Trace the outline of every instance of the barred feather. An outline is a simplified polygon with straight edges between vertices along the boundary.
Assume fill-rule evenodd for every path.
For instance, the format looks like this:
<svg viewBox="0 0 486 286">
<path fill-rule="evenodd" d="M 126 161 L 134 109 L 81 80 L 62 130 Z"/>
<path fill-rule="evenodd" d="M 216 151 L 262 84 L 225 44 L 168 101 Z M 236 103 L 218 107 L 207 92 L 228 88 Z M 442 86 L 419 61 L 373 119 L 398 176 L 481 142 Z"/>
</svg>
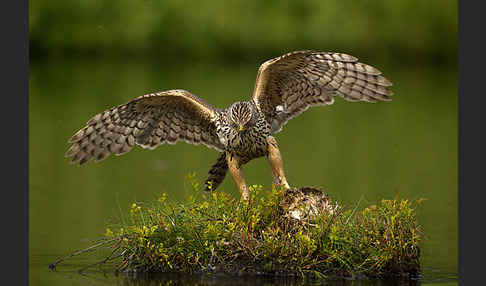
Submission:
<svg viewBox="0 0 486 286">
<path fill-rule="evenodd" d="M 295 51 L 274 59 L 269 60 L 262 64 L 258 73 L 253 94 L 253 100 L 265 115 L 267 121 L 271 123 L 273 132 L 278 132 L 288 120 L 300 114 L 312 106 L 329 105 L 334 103 L 334 96 L 338 95 L 349 101 L 360 101 L 375 102 L 379 100 L 390 101 L 393 94 L 388 88 L 392 86 L 391 82 L 381 75 L 380 71 L 374 67 L 358 62 L 357 58 L 346 54 L 338 53 L 303 51 Z"/>
<path fill-rule="evenodd" d="M 228 170 L 228 165 L 226 159 L 226 154 L 223 152 L 218 158 L 216 163 L 212 166 L 209 172 L 209 175 L 205 182 L 205 189 L 206 191 L 210 191 L 214 190 L 221 184 L 225 177 Z"/>
<path fill-rule="evenodd" d="M 87 125 L 70 138 L 68 142 L 73 144 L 66 153 L 65 157 L 72 157 L 72 163 L 84 164 L 94 157 L 96 161 L 101 161 L 111 154 L 122 155 L 129 151 L 137 144 L 145 148 L 153 149 L 164 143 L 174 144 L 180 140 L 197 145 L 201 143 L 222 152 L 224 147 L 219 141 L 214 124 L 218 111 L 213 107 L 187 91 L 179 90 L 170 90 L 141 96 L 127 103 L 112 108 L 96 115 L 88 121 Z"/>
<path fill-rule="evenodd" d="M 279 132 L 287 121 L 313 106 L 333 104 L 336 94 L 348 101 L 364 101 L 371 102 L 391 100 L 392 93 L 388 88 L 393 85 L 389 80 L 382 76 L 380 71 L 374 67 L 358 62 L 358 59 L 350 55 L 339 53 L 304 51 L 295 51 L 267 61 L 260 66 L 256 80 L 252 99 L 244 102 L 236 102 L 226 109 L 217 109 L 196 96 L 184 90 L 171 90 L 140 96 L 126 103 L 112 108 L 96 115 L 87 122 L 86 126 L 73 135 L 69 140 L 72 145 L 65 154 L 74 163 L 83 164 L 94 158 L 98 162 L 112 154 L 121 155 L 129 151 L 137 144 L 145 148 L 153 149 L 164 143 L 174 144 L 181 140 L 197 145 L 201 143 L 222 152 L 217 161 L 211 168 L 206 183 L 206 190 L 214 190 L 222 183 L 229 168 L 227 158 L 231 158 L 230 163 L 232 176 L 238 176 L 235 180 L 242 193 L 247 192 L 239 167 L 255 158 L 267 155 L 273 163 L 274 175 L 283 176 L 280 153 L 270 148 L 268 142 L 271 132 Z"/>
</svg>

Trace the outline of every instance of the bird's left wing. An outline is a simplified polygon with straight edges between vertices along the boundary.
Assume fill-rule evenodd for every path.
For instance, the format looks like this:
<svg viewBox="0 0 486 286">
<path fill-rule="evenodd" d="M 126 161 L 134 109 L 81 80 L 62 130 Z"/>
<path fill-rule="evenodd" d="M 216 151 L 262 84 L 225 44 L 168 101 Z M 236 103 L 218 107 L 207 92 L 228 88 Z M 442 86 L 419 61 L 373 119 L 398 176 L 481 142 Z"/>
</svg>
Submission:
<svg viewBox="0 0 486 286">
<path fill-rule="evenodd" d="M 91 120 L 68 141 L 73 144 L 66 153 L 66 157 L 73 157 L 72 162 L 82 164 L 94 158 L 98 161 L 102 160 L 111 154 L 121 155 L 131 150 L 136 143 L 145 148 L 155 149 L 158 145 L 165 143 L 173 144 L 180 140 L 197 145 L 201 143 L 222 152 L 224 148 L 220 142 L 216 133 L 215 121 L 218 116 L 218 110 L 198 97 L 184 90 L 169 90 L 161 92 L 144 95 L 136 98 L 124 104 L 112 108 L 94 116 Z"/>
<path fill-rule="evenodd" d="M 393 84 L 382 76 L 379 70 L 371 66 L 359 62 L 355 57 L 340 53 L 305 51 L 295 51 L 267 61 L 260 66 L 253 93 L 253 100 L 257 106 L 263 113 L 266 119 L 272 126 L 272 132 L 279 132 L 288 120 L 300 114 L 311 106 L 328 105 L 334 103 L 334 96 L 338 95 L 349 101 L 362 101 L 375 102 L 379 100 L 390 101 L 392 92 L 387 88 Z"/>
</svg>

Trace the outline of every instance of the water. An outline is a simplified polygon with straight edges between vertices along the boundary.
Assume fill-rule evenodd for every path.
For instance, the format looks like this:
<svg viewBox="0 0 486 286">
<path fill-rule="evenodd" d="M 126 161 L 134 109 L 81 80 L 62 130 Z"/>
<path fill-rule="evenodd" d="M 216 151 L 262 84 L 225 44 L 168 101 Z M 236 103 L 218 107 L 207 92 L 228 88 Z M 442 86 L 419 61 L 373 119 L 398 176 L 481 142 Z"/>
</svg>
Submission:
<svg viewBox="0 0 486 286">
<path fill-rule="evenodd" d="M 165 285 L 178 284 L 223 285 L 235 282 L 242 285 L 300 285 L 296 282 L 259 278 L 211 277 L 168 275 L 129 277 L 94 271 L 79 274 L 75 271 L 95 258 L 79 258 L 59 266 L 57 272 L 49 271 L 46 265 L 74 250 L 85 248 L 104 233 L 107 222 L 116 221 L 120 212 L 126 212 L 133 201 L 150 201 L 165 191 L 173 201 L 182 201 L 192 192 L 185 177 L 188 172 L 196 171 L 201 182 L 217 157 L 217 151 L 180 142 L 176 146 L 162 145 L 152 152 L 138 147 L 120 157 L 111 156 L 100 164 L 90 163 L 81 167 L 70 165 L 63 156 L 68 147 L 67 139 L 83 126 L 90 117 L 112 106 L 121 104 L 139 95 L 164 89 L 185 88 L 216 106 L 225 107 L 237 100 L 246 100 L 251 94 L 258 64 L 229 66 L 199 63 L 179 66 L 147 61 L 110 62 L 100 59 L 96 61 L 78 61 L 31 62 L 29 109 L 30 117 L 29 177 L 30 187 L 30 281 L 32 285 Z M 362 198 L 362 206 L 397 196 L 409 199 L 427 198 L 424 204 L 418 211 L 424 237 L 421 245 L 423 276 L 419 281 L 329 281 L 326 285 L 457 285 L 457 72 L 420 69 L 393 69 L 376 63 L 396 85 L 392 88 L 396 95 L 392 102 L 374 104 L 345 102 L 339 98 L 333 106 L 313 108 L 289 122 L 277 136 L 289 182 L 295 186 L 309 185 L 323 187 L 330 196 L 344 204 L 353 205 Z M 243 170 L 248 183 L 271 187 L 271 171 L 264 158 L 251 161 Z M 218 190 L 240 195 L 228 176 Z"/>
</svg>

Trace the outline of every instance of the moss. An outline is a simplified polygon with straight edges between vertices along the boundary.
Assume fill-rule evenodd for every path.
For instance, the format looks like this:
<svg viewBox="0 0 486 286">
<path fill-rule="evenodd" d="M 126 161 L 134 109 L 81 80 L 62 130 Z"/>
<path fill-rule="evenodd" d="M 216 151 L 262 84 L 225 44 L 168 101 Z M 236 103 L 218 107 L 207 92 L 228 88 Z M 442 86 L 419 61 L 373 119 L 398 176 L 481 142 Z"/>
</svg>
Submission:
<svg viewBox="0 0 486 286">
<path fill-rule="evenodd" d="M 199 184 L 193 176 L 189 177 L 195 192 L 184 204 L 170 203 L 164 194 L 155 202 L 144 204 L 133 204 L 130 211 L 129 220 L 125 225 L 107 229 L 106 236 L 119 242 L 116 247 L 123 257 L 118 269 L 124 271 L 201 273 L 206 272 L 245 273 L 310 276 L 321 278 L 332 276 L 365 276 L 416 275 L 419 270 L 419 244 L 421 236 L 415 210 L 419 203 L 406 200 L 385 200 L 360 210 L 339 206 L 332 212 L 323 211 L 303 222 L 283 215 L 284 211 L 279 203 L 284 195 L 284 190 L 263 191 L 261 186 L 250 186 L 251 194 L 249 203 L 239 201 L 223 192 L 207 193 L 199 190 Z"/>
</svg>

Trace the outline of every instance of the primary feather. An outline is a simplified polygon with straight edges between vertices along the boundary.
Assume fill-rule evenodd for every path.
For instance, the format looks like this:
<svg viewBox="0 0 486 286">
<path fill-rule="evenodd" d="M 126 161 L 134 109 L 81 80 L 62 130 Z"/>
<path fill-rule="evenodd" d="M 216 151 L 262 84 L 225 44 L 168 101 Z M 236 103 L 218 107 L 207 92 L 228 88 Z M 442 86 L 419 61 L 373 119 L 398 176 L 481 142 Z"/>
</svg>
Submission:
<svg viewBox="0 0 486 286">
<path fill-rule="evenodd" d="M 379 100 L 390 101 L 392 93 L 388 88 L 392 83 L 383 77 L 377 68 L 358 62 L 357 58 L 346 54 L 338 53 L 306 51 L 295 51 L 267 61 L 260 66 L 253 93 L 253 99 L 267 120 L 272 126 L 272 132 L 278 132 L 288 120 L 300 114 L 312 106 L 329 105 L 334 103 L 334 97 L 338 95 L 349 101 L 360 101 L 375 102 Z"/>
<path fill-rule="evenodd" d="M 84 164 L 93 158 L 99 161 L 104 159 L 111 154 L 120 155 L 129 151 L 137 144 L 145 148 L 153 149 L 164 143 L 174 144 L 180 140 L 197 145 L 201 143 L 222 153 L 211 169 L 206 184 L 207 189 L 215 189 L 223 180 L 228 169 L 233 167 L 232 173 L 237 174 L 239 187 L 245 189 L 238 174 L 240 166 L 255 158 L 269 155 L 270 150 L 275 153 L 270 158 L 275 177 L 283 174 L 280 155 L 275 139 L 269 134 L 279 132 L 288 121 L 313 106 L 328 105 L 333 104 L 335 96 L 339 96 L 348 101 L 362 101 L 371 102 L 391 100 L 392 93 L 388 88 L 393 84 L 382 76 L 379 70 L 369 65 L 361 63 L 355 57 L 340 53 L 305 51 L 295 51 L 267 61 L 259 67 L 252 98 L 247 101 L 236 102 L 226 109 L 218 109 L 185 90 L 170 90 L 144 95 L 96 115 L 68 141 L 73 144 L 66 153 L 66 157 L 72 157 L 72 163 Z M 237 160 L 237 164 L 228 160 Z"/>
</svg>

